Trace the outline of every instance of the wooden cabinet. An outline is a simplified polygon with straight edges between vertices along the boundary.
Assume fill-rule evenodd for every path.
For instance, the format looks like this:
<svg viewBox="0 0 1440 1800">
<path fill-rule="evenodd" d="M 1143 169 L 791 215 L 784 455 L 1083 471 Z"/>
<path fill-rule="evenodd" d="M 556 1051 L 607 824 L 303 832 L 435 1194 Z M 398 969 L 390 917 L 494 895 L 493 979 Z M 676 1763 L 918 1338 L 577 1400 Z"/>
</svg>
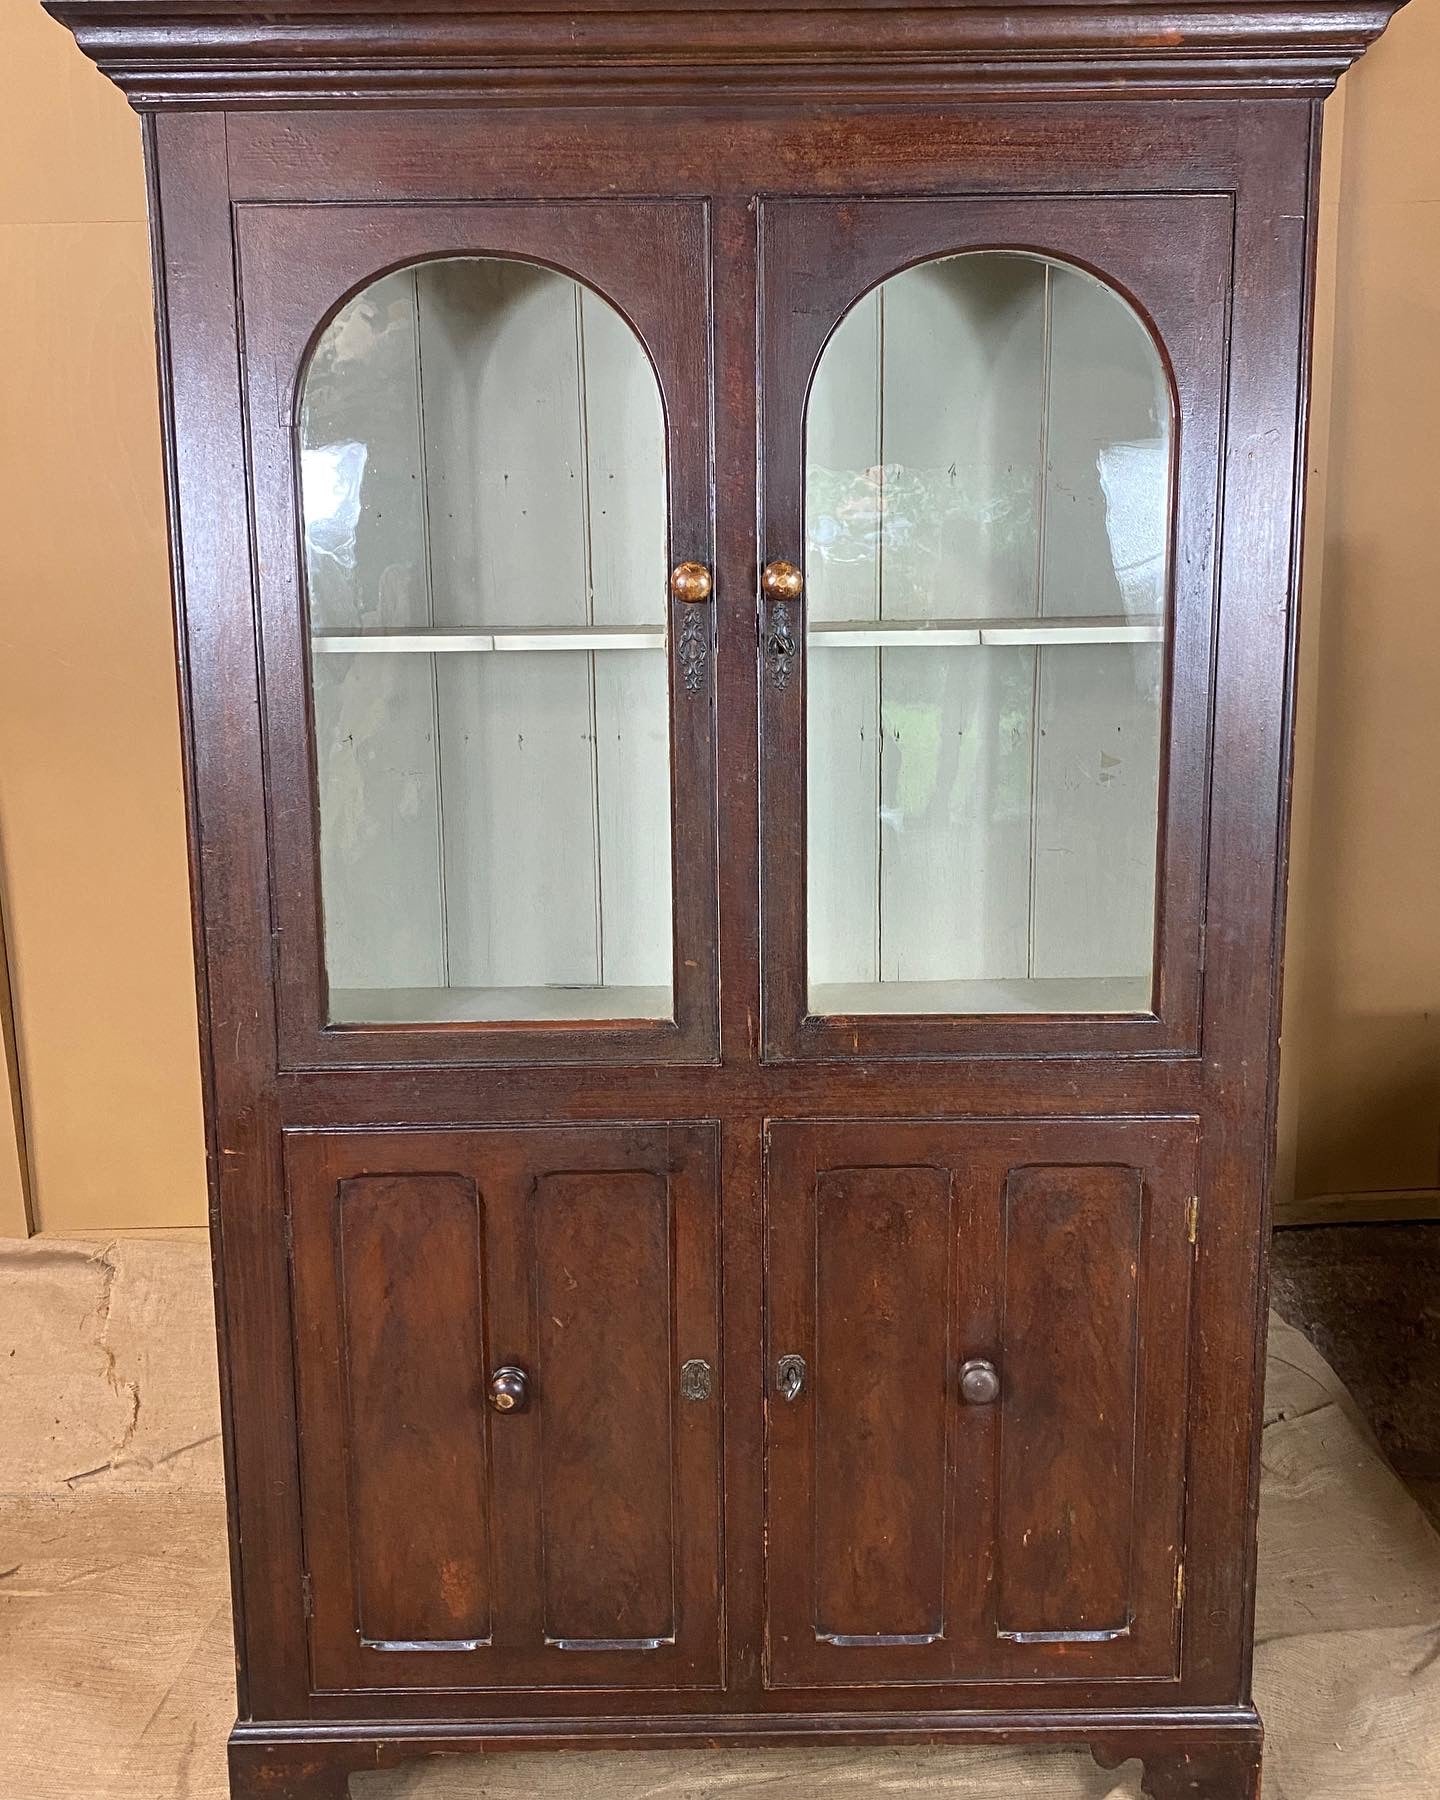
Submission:
<svg viewBox="0 0 1440 1800">
<path fill-rule="evenodd" d="M 235 1795 L 338 1800 L 353 1769 L 467 1748 L 892 1742 L 1088 1743 L 1105 1763 L 1141 1754 L 1156 1799 L 1256 1800 L 1261 1728 L 1249 1692 L 1254 1514 L 1298 530 L 1321 99 L 1393 8 L 1326 0 L 1251 9 L 933 5 L 510 8 L 501 0 L 389 9 L 52 0 L 143 115 L 149 157 L 208 1105 L 239 1668 Z"/>
</svg>

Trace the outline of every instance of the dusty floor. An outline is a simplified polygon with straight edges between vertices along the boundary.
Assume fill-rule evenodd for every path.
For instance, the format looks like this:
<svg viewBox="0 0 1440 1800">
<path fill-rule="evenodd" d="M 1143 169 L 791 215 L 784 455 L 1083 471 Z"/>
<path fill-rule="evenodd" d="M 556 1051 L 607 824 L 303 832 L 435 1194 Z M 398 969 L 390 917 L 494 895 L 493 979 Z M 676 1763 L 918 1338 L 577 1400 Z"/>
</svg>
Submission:
<svg viewBox="0 0 1440 1800">
<path fill-rule="evenodd" d="M 1358 1402 L 1391 1463 L 1436 1521 L 1440 1524 L 1440 1224 L 1348 1225 L 1285 1230 L 1276 1234 L 1272 1258 L 1272 1302 L 1275 1310 L 1315 1344 Z"/>
<path fill-rule="evenodd" d="M 205 1246 L 193 1238 L 127 1238 L 115 1243 L 0 1244 L 0 1796 L 5 1800 L 222 1800 L 225 1735 L 233 1710 L 226 1558 Z M 1264 1455 L 1256 1690 L 1268 1727 L 1266 1800 L 1429 1800 L 1440 1791 L 1440 1538 L 1380 1454 L 1357 1408 L 1304 1336 L 1277 1321 L 1271 1334 Z M 1135 1768 L 1105 1775 L 1086 1757 L 993 1750 L 498 1757 L 407 1769 L 354 1782 L 355 1800 L 498 1800 L 498 1796 L 589 1796 L 591 1800 L 716 1800 L 764 1789 L 768 1800 L 884 1795 L 887 1800 L 991 1800 L 1021 1796 L 1094 1800 L 1138 1794 Z"/>
</svg>

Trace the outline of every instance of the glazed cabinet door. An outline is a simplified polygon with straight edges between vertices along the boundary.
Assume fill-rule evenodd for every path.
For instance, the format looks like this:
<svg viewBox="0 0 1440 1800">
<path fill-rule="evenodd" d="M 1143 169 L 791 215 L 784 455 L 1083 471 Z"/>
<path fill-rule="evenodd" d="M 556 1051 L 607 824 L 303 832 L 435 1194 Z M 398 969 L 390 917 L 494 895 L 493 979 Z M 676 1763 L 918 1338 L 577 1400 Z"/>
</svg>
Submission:
<svg viewBox="0 0 1440 1800">
<path fill-rule="evenodd" d="M 773 1122 L 768 1130 L 767 1681 L 778 1688 L 976 1680 L 1174 1678 L 1178 1671 L 1190 1286 L 1196 1219 L 1196 1123 L 1188 1119 L 963 1123 Z"/>
<path fill-rule="evenodd" d="M 703 204 L 651 201 L 240 207 L 236 233 L 260 602 L 282 1064 L 697 1061 L 714 1055 L 716 1038 L 715 763 L 707 216 Z"/>
<path fill-rule="evenodd" d="M 719 1664 L 719 1418 L 715 1131 L 699 1126 L 291 1133 L 287 1140 L 313 1679 L 317 1691 L 386 1688 L 703 1687 L 716 1683 Z"/>
<path fill-rule="evenodd" d="M 1194 1050 L 1198 1041 L 1207 741 L 1214 634 L 1218 457 L 1227 347 L 1231 200 L 1225 196 L 774 200 L 761 207 L 763 1040 L 770 1059 Z"/>
</svg>

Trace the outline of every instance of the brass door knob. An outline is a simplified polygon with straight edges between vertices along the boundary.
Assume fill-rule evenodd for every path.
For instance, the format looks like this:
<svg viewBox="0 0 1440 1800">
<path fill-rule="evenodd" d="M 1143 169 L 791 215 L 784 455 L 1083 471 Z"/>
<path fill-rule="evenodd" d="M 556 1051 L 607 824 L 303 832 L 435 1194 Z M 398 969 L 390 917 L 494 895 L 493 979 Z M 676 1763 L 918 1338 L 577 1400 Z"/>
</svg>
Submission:
<svg viewBox="0 0 1440 1800">
<path fill-rule="evenodd" d="M 1000 1379 L 994 1364 L 987 1359 L 969 1359 L 961 1366 L 959 1382 L 961 1397 L 968 1405 L 987 1405 L 993 1403 L 1000 1395 Z"/>
<path fill-rule="evenodd" d="M 498 1412 L 507 1413 L 523 1411 L 528 1403 L 529 1393 L 528 1378 L 525 1371 L 518 1366 L 506 1365 L 496 1370 L 490 1380 L 488 1390 L 490 1406 Z"/>
<path fill-rule="evenodd" d="M 802 570 L 794 564 L 782 559 L 766 563 L 761 576 L 761 586 L 766 597 L 773 602 L 797 601 L 803 592 L 804 579 Z"/>
<path fill-rule="evenodd" d="M 671 593 L 676 599 L 689 604 L 702 603 L 710 598 L 713 586 L 711 573 L 703 563 L 687 561 L 679 564 L 672 570 L 669 583 Z"/>
</svg>

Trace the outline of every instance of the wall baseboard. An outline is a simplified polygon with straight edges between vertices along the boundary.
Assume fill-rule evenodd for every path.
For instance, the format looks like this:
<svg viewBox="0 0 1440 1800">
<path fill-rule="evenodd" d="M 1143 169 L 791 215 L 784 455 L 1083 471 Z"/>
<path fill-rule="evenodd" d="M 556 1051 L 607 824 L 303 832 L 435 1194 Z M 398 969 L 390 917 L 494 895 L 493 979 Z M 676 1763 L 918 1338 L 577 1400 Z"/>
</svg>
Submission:
<svg viewBox="0 0 1440 1800">
<path fill-rule="evenodd" d="M 1273 1223 L 1276 1229 L 1322 1225 L 1440 1221 L 1440 1187 L 1322 1194 L 1296 1197 L 1276 1207 Z"/>
</svg>

